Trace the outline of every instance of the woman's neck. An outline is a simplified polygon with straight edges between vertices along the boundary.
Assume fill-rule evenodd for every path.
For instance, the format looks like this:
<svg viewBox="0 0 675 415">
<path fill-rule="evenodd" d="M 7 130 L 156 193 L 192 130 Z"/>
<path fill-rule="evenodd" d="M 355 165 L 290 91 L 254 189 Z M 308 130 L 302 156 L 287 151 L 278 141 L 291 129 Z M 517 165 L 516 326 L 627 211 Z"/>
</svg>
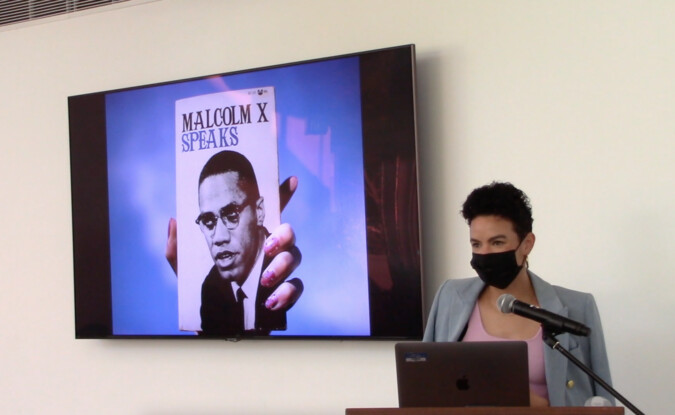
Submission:
<svg viewBox="0 0 675 415">
<path fill-rule="evenodd" d="M 496 304 L 498 298 L 502 295 L 506 293 L 510 294 L 520 301 L 539 306 L 533 286 L 526 268 L 524 266 L 512 283 L 504 289 L 500 289 L 492 286 L 486 286 L 480 296 L 483 301 Z"/>
</svg>

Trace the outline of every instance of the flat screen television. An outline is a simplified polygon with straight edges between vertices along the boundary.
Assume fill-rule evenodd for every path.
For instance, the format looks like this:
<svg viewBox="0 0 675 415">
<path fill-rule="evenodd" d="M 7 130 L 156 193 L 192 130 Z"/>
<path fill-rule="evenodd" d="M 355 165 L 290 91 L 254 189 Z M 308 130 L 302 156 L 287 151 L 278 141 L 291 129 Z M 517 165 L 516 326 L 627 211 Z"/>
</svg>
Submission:
<svg viewBox="0 0 675 415">
<path fill-rule="evenodd" d="M 422 280 L 417 166 L 414 44 L 351 54 L 68 97 L 71 169 L 75 319 L 75 338 L 84 338 L 371 339 L 420 339 L 423 331 Z M 232 236 L 239 230 L 262 229 L 273 231 L 278 223 L 290 223 L 302 261 L 290 276 L 300 297 L 273 325 L 257 330 L 258 319 L 269 310 L 245 311 L 248 326 L 230 331 L 206 331 L 206 307 L 221 321 L 236 311 L 223 299 L 237 292 L 224 270 L 244 254 L 234 249 L 214 254 L 213 234 Z M 288 177 L 297 177 L 297 188 L 283 210 L 276 194 L 260 194 L 241 202 L 208 208 L 207 181 L 230 174 L 240 180 L 232 195 L 244 185 L 243 173 L 231 172 L 197 178 L 200 169 L 207 170 L 204 160 L 189 162 L 183 157 L 239 151 L 243 143 L 249 143 L 249 154 L 267 153 L 269 169 L 262 174 L 273 177 L 275 188 Z M 177 218 L 178 274 L 166 259 L 169 222 Z M 255 253 L 255 262 L 243 279 L 258 284 L 262 269 Z M 258 197 L 264 195 L 268 217 L 279 222 L 260 222 Z M 213 287 L 222 291 L 222 301 L 210 300 Z M 206 287 L 210 275 L 215 285 Z"/>
</svg>

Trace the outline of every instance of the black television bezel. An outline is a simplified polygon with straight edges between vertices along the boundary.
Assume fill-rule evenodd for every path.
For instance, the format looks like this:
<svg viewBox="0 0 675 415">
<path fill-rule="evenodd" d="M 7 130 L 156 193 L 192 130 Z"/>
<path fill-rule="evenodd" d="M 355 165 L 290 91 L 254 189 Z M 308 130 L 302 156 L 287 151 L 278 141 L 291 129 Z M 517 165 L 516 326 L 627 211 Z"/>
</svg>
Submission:
<svg viewBox="0 0 675 415">
<path fill-rule="evenodd" d="M 371 334 L 367 336 L 273 336 L 239 336 L 233 339 L 274 339 L 379 340 L 419 340 L 423 335 L 424 311 L 418 169 L 415 61 L 415 44 L 404 45 L 261 67 L 76 95 L 68 97 L 69 119 L 73 248 L 75 339 L 211 339 L 219 337 L 164 335 L 127 335 L 113 334 L 110 257 L 110 225 L 108 213 L 108 185 L 105 94 L 278 68 L 351 57 L 360 58 L 364 162 L 365 175 L 370 174 L 383 184 L 390 179 L 384 175 L 400 170 L 402 164 L 406 174 L 405 185 L 414 187 L 414 192 L 402 195 L 383 191 L 380 199 L 399 204 L 409 220 L 405 230 L 398 229 L 391 205 L 371 202 L 366 194 L 366 217 L 380 216 L 382 227 L 388 227 L 392 233 L 405 232 L 407 241 L 397 241 L 397 248 L 389 242 L 375 241 L 371 232 L 366 233 L 368 249 L 377 244 L 392 257 L 406 257 L 408 264 L 396 264 L 394 278 L 399 278 L 391 289 L 385 292 L 378 290 L 372 279 L 373 268 L 370 260 L 368 267 Z M 377 172 L 367 172 L 369 164 L 378 166 Z M 401 326 L 399 318 L 407 320 L 407 324 Z M 379 307 L 373 310 L 374 300 Z"/>
</svg>

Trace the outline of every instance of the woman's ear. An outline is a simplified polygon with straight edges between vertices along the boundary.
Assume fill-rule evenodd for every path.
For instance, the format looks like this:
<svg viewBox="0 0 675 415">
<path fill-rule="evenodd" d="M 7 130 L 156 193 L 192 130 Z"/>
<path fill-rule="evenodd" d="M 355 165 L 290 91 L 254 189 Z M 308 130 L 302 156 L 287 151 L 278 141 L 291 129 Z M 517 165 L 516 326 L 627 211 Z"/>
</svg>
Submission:
<svg viewBox="0 0 675 415">
<path fill-rule="evenodd" d="M 531 232 L 529 233 L 528 233 L 524 239 L 522 244 L 523 248 L 523 254 L 527 257 L 532 250 L 534 246 L 536 239 L 535 235 Z"/>
</svg>

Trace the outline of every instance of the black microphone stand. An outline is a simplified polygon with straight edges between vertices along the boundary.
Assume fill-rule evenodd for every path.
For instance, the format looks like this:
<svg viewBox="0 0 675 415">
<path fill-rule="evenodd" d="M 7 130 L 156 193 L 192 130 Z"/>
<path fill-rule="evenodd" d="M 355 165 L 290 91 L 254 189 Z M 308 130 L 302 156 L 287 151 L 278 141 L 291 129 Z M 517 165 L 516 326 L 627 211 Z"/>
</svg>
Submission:
<svg viewBox="0 0 675 415">
<path fill-rule="evenodd" d="M 634 413 L 637 415 L 645 415 L 624 397 L 603 380 L 589 368 L 576 358 L 568 351 L 560 345 L 559 341 L 555 337 L 558 333 L 553 329 L 544 325 L 542 325 L 543 338 L 544 342 L 554 350 L 557 350 L 599 384 Z"/>
</svg>

